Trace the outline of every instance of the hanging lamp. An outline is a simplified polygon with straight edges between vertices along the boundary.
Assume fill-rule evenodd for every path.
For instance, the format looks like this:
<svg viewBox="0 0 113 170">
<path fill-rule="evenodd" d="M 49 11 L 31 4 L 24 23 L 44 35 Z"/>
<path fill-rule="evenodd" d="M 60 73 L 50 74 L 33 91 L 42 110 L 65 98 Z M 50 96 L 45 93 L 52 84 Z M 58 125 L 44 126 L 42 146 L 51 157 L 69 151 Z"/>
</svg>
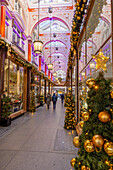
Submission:
<svg viewBox="0 0 113 170">
<path fill-rule="evenodd" d="M 33 42 L 34 46 L 34 52 L 37 54 L 42 53 L 43 43 L 40 39 L 39 41 L 39 24 L 40 10 L 40 0 L 38 0 L 38 39 Z"/>
<path fill-rule="evenodd" d="M 53 64 L 51 62 L 51 23 L 52 17 L 50 16 L 49 20 L 50 18 L 50 54 L 49 59 L 50 57 L 50 63 L 48 65 L 48 70 L 52 70 L 53 68 Z M 53 13 L 52 12 L 52 7 L 49 7 L 49 14 Z"/>
<path fill-rule="evenodd" d="M 54 41 L 54 50 L 55 48 L 55 41 L 56 35 L 57 34 L 53 33 Z M 57 72 L 56 74 L 55 70 L 54 68 L 53 76 L 56 77 L 57 76 Z M 55 50 L 54 52 L 54 62 L 55 60 Z"/>
</svg>

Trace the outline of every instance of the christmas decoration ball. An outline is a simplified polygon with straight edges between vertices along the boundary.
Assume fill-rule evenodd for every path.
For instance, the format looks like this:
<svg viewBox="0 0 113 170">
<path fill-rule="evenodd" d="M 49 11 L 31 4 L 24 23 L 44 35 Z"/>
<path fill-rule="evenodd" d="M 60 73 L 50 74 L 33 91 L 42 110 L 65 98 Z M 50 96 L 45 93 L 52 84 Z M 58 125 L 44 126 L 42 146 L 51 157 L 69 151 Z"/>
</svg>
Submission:
<svg viewBox="0 0 113 170">
<path fill-rule="evenodd" d="M 90 88 L 92 88 L 95 84 L 96 83 L 94 79 L 88 79 L 86 83 L 86 85 Z"/>
<path fill-rule="evenodd" d="M 82 115 L 82 117 L 84 121 L 88 121 L 90 116 L 89 112 L 83 112 Z"/>
<path fill-rule="evenodd" d="M 100 135 L 94 135 L 92 139 L 93 144 L 98 147 L 102 147 L 104 143 L 104 138 Z"/>
<path fill-rule="evenodd" d="M 111 168 L 107 170 L 113 170 L 113 167 L 109 167 Z"/>
<path fill-rule="evenodd" d="M 81 128 L 83 128 L 84 122 L 85 121 L 80 121 L 79 125 L 80 125 Z"/>
<path fill-rule="evenodd" d="M 73 158 L 70 163 L 73 168 L 74 168 L 74 167 L 76 160 L 77 159 Z"/>
<path fill-rule="evenodd" d="M 112 100 L 113 98 L 113 92 L 112 90 L 110 94 L 111 98 Z"/>
<path fill-rule="evenodd" d="M 111 120 L 110 115 L 107 111 L 103 111 L 99 113 L 98 117 L 101 122 L 106 123 L 110 121 Z"/>
<path fill-rule="evenodd" d="M 104 149 L 106 153 L 110 156 L 113 156 L 113 142 L 109 142 L 109 141 L 104 144 Z"/>
<path fill-rule="evenodd" d="M 110 166 L 110 162 L 107 160 L 105 160 L 105 163 L 109 166 Z"/>
<path fill-rule="evenodd" d="M 73 141 L 73 145 L 78 148 L 80 148 L 80 143 L 79 139 L 80 141 L 79 136 L 75 136 L 77 137 L 74 137 Z"/>
<path fill-rule="evenodd" d="M 90 170 L 90 168 L 89 168 L 84 165 L 81 167 L 81 170 Z"/>
<path fill-rule="evenodd" d="M 92 141 L 88 140 L 86 140 L 84 144 L 84 147 L 87 152 L 92 152 L 96 149 L 94 149 L 94 145 Z"/>
</svg>

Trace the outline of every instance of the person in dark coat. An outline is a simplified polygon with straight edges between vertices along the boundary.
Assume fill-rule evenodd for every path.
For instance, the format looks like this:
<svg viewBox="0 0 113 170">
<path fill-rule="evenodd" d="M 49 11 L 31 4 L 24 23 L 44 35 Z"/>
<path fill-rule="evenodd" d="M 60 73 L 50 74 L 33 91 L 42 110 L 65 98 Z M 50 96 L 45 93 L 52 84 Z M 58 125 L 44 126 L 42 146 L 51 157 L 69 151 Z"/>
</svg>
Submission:
<svg viewBox="0 0 113 170">
<path fill-rule="evenodd" d="M 53 105 L 53 109 L 57 108 L 56 107 L 57 95 L 56 97 L 55 92 L 52 97 Z"/>
<path fill-rule="evenodd" d="M 61 96 L 61 100 L 63 104 L 64 97 L 64 94 L 62 92 Z"/>
</svg>

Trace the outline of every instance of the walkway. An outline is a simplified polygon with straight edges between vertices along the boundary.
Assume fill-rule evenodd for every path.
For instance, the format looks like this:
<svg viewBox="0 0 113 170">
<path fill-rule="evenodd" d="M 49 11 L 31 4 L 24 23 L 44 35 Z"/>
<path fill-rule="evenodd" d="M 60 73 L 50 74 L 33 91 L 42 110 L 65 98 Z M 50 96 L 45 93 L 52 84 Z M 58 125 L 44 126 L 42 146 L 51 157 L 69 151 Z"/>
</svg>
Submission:
<svg viewBox="0 0 113 170">
<path fill-rule="evenodd" d="M 64 124 L 64 117 L 65 109 L 62 104 L 58 100 L 56 110 L 53 110 L 52 105 L 51 106 L 49 110 L 46 109 L 46 104 L 42 107 L 37 108 L 37 112 L 33 114 L 29 113 L 28 115 L 28 113 L 13 121 L 11 126 L 6 128 L 0 127 L 0 170 L 69 170 L 73 168 L 70 165 L 70 160 L 74 157 L 76 156 L 77 151 L 73 145 L 73 138 L 75 135 L 75 131 L 70 131 L 64 130 L 63 126 Z"/>
</svg>

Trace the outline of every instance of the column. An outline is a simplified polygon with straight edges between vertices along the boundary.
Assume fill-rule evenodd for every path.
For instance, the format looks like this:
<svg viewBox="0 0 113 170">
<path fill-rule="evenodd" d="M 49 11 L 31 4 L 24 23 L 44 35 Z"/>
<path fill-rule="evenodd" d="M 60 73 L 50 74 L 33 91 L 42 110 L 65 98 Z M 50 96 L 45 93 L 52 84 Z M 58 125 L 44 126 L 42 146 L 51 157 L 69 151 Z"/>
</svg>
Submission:
<svg viewBox="0 0 113 170">
<path fill-rule="evenodd" d="M 24 68 L 24 85 L 23 98 L 23 108 L 26 112 L 27 108 L 27 84 L 28 86 L 27 81 L 27 75 L 28 77 L 27 72 L 27 68 Z"/>
<path fill-rule="evenodd" d="M 27 111 L 29 111 L 30 107 L 30 93 L 31 79 L 31 68 L 27 68 Z"/>
<path fill-rule="evenodd" d="M 50 82 L 48 82 L 48 92 L 50 95 Z"/>
<path fill-rule="evenodd" d="M 47 84 L 45 79 L 44 90 L 44 101 L 46 97 L 46 84 Z M 45 102 L 46 102 L 46 101 L 45 100 Z"/>
<path fill-rule="evenodd" d="M 47 76 L 47 67 L 45 63 L 45 76 Z"/>
<path fill-rule="evenodd" d="M 39 87 L 39 95 L 41 95 L 41 83 L 42 79 L 41 81 L 41 76 L 40 74 L 40 78 Z M 39 100 L 40 102 L 40 97 Z"/>
<path fill-rule="evenodd" d="M 50 71 L 49 69 L 48 75 L 48 79 L 50 79 Z"/>
<path fill-rule="evenodd" d="M 1 10 L 0 8 L 1 12 L 0 25 L 0 31 L 1 37 L 4 37 L 5 39 L 5 25 L 6 11 L 6 6 L 5 5 L 7 4 L 1 4 L 1 8 L 0 6 Z"/>
<path fill-rule="evenodd" d="M 1 118 L 1 98 L 3 93 L 4 87 L 4 68 L 5 62 L 5 58 L 7 54 L 7 49 L 5 48 L 0 48 L 0 120 Z"/>
<path fill-rule="evenodd" d="M 28 61 L 31 62 L 32 53 L 32 49 L 31 44 L 32 46 L 32 40 L 30 38 L 28 41 Z"/>
<path fill-rule="evenodd" d="M 78 49 L 76 49 L 76 91 L 77 99 L 76 97 L 77 102 L 76 104 L 77 118 L 77 122 L 79 122 L 79 62 Z"/>
<path fill-rule="evenodd" d="M 41 71 L 41 56 L 39 56 L 39 71 Z"/>
</svg>

